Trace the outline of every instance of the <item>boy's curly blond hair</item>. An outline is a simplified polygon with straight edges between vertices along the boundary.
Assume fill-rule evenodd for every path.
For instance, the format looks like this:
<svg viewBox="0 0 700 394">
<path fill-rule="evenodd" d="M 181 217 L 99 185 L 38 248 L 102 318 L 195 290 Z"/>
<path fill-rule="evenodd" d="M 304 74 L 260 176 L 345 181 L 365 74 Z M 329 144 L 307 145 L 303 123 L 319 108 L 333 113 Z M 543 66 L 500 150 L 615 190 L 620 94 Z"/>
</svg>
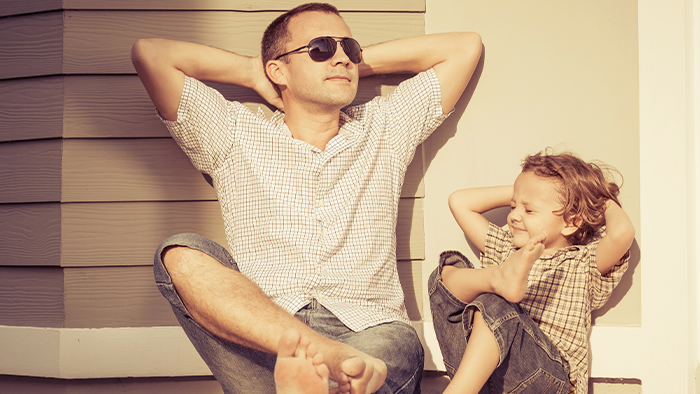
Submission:
<svg viewBox="0 0 700 394">
<path fill-rule="evenodd" d="M 584 245 L 593 241 L 599 234 L 600 230 L 605 224 L 604 212 L 607 200 L 613 200 L 616 204 L 620 205 L 618 198 L 620 188 L 612 175 L 613 171 L 622 177 L 617 169 L 599 162 L 586 162 L 570 152 L 554 153 L 550 147 L 545 150 L 526 157 L 522 163 L 522 172 L 532 172 L 538 176 L 555 180 L 558 186 L 562 208 L 554 213 L 562 216 L 564 221 L 568 224 L 574 223 L 578 228 L 574 233 L 565 237 L 570 245 Z"/>
</svg>

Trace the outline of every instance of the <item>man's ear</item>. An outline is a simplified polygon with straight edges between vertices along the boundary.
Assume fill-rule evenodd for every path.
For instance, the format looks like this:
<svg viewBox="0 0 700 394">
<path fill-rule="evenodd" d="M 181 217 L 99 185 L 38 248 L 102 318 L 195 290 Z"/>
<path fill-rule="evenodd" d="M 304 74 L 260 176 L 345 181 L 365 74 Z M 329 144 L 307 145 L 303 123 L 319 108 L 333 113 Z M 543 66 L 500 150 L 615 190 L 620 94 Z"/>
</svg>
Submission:
<svg viewBox="0 0 700 394">
<path fill-rule="evenodd" d="M 271 81 L 278 86 L 287 85 L 286 78 L 286 68 L 282 65 L 281 65 L 279 60 L 271 60 L 267 62 L 265 69 L 266 72 Z"/>
<path fill-rule="evenodd" d="M 580 227 L 582 220 L 578 217 L 574 217 L 570 223 L 566 223 L 565 227 L 562 229 L 561 234 L 566 237 L 572 234 L 577 231 Z"/>
</svg>

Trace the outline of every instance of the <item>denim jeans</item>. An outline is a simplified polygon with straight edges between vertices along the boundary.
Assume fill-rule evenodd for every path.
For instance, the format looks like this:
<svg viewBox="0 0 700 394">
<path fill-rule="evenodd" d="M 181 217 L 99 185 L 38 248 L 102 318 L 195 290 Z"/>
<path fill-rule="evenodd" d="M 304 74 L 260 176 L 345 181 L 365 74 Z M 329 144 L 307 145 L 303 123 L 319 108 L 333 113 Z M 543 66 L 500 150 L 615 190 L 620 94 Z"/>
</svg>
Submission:
<svg viewBox="0 0 700 394">
<path fill-rule="evenodd" d="M 267 394 L 275 392 L 273 373 L 276 356 L 250 349 L 214 336 L 195 321 L 182 302 L 162 261 L 161 256 L 165 248 L 172 246 L 184 246 L 201 251 L 211 256 L 227 267 L 238 271 L 236 263 L 226 249 L 211 240 L 196 234 L 179 234 L 166 239 L 159 247 L 155 255 L 154 264 L 154 273 L 157 286 L 163 295 L 169 302 L 178 320 L 188 337 L 226 393 L 256 393 Z M 421 343 L 413 327 L 402 322 L 385 323 L 357 332 L 350 330 L 329 311 L 315 300 L 298 311 L 295 316 L 316 331 L 330 338 L 347 344 L 386 363 L 388 371 L 386 381 L 377 393 L 398 393 L 405 394 L 420 393 L 420 382 L 422 377 L 424 353 Z"/>
<path fill-rule="evenodd" d="M 500 361 L 496 369 L 482 389 L 480 393 L 567 393 L 569 388 L 568 366 L 563 361 L 557 349 L 518 303 L 509 302 L 495 294 L 486 293 L 479 295 L 472 303 L 465 303 L 460 300 L 445 287 L 440 276 L 443 266 L 452 265 L 462 268 L 475 269 L 468 259 L 459 252 L 449 251 L 441 254 L 438 268 L 431 275 L 428 282 L 430 302 L 435 330 L 448 375 L 453 377 L 465 351 L 471 333 L 474 312 L 479 309 L 487 325 L 493 333 L 498 345 Z"/>
</svg>

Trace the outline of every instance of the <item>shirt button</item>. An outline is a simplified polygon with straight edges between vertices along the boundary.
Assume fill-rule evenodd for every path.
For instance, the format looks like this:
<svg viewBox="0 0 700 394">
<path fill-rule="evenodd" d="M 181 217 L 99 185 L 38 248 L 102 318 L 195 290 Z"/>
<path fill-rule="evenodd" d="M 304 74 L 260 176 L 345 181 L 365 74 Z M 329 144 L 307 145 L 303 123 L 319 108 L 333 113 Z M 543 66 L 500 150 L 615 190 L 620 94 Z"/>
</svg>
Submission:
<svg viewBox="0 0 700 394">
<path fill-rule="evenodd" d="M 323 236 L 326 236 L 328 233 L 326 229 L 324 229 L 321 231 L 321 235 Z"/>
</svg>

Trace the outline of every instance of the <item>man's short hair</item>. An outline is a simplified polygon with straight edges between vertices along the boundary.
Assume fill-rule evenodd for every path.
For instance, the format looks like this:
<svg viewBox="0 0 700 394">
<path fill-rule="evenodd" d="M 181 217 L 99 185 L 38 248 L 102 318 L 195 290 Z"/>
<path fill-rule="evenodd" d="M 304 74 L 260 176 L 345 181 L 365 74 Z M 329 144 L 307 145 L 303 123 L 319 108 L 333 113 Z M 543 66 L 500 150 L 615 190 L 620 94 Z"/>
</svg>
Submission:
<svg viewBox="0 0 700 394">
<path fill-rule="evenodd" d="M 282 14 L 269 24 L 264 33 L 261 44 L 261 53 L 263 66 L 267 76 L 266 66 L 267 62 L 274 59 L 281 54 L 285 52 L 286 44 L 291 38 L 291 34 L 288 29 L 289 22 L 293 17 L 302 13 L 315 11 L 333 14 L 340 16 L 340 14 L 336 7 L 327 3 L 307 3 L 298 6 Z M 286 56 L 282 60 L 287 61 Z M 279 91 L 278 87 L 273 83 L 275 87 Z"/>
</svg>

